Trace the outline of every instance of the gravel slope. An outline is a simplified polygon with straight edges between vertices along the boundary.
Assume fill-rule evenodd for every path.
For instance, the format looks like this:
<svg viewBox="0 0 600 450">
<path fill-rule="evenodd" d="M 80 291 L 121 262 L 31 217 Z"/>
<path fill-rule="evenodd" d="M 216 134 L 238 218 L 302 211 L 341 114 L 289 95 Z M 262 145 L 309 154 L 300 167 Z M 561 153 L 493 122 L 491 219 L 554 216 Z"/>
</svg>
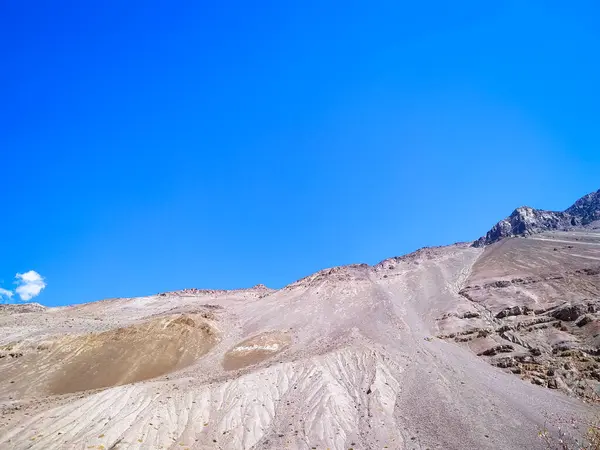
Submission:
<svg viewBox="0 0 600 450">
<path fill-rule="evenodd" d="M 74 307 L 0 313 L 0 369 L 4 375 L 0 381 L 0 448 L 30 449 L 214 449 L 406 449 L 509 449 L 542 448 L 537 434 L 550 416 L 586 418 L 596 409 L 575 396 L 533 384 L 488 363 L 465 344 L 437 337 L 476 324 L 484 327 L 494 320 L 481 312 L 504 305 L 497 294 L 493 302 L 475 301 L 462 294 L 466 287 L 503 275 L 505 261 L 490 247 L 481 250 L 465 244 L 421 250 L 407 256 L 385 260 L 375 266 L 357 265 L 323 270 L 275 292 L 262 286 L 240 291 L 188 291 L 141 298 L 108 300 Z M 574 265 L 600 258 L 600 247 L 589 246 L 572 251 Z M 90 373 L 83 378 L 102 381 L 101 386 L 69 381 L 86 366 Z M 548 241 L 527 240 L 528 253 L 547 252 Z M 139 367 L 146 363 L 153 367 L 150 380 Z M 96 355 L 101 363 L 90 366 Z M 156 361 L 163 361 L 157 369 L 152 364 Z"/>
</svg>

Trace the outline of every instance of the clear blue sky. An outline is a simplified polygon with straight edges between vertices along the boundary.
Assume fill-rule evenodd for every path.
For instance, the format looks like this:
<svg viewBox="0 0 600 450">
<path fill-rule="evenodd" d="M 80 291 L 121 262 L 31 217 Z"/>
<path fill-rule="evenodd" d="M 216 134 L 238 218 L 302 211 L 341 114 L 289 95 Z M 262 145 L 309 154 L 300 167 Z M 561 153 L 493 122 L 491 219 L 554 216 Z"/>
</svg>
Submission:
<svg viewBox="0 0 600 450">
<path fill-rule="evenodd" d="M 422 247 L 476 239 L 520 204 L 562 210 L 583 194 L 600 189 L 600 7 L 596 1 L 422 1 L 322 1 L 195 2 L 119 1 L 26 2 L 10 0 L 0 5 L 0 96 L 1 238 L 0 287 L 13 290 L 15 274 L 35 270 L 48 285 L 35 300 L 48 305 L 62 305 L 119 296 L 138 296 L 183 288 L 239 288 L 261 283 L 278 288 L 324 267 L 361 262 L 372 263 Z"/>
</svg>

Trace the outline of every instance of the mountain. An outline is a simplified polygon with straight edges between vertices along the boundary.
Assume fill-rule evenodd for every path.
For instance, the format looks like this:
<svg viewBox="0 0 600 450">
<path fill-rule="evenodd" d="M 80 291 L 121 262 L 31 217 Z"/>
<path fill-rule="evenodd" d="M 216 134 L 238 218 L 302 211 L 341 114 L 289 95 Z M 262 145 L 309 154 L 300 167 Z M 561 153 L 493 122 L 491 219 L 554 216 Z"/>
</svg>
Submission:
<svg viewBox="0 0 600 450">
<path fill-rule="evenodd" d="M 276 290 L 263 286 L 229 291 L 189 289 L 136 298 L 119 298 L 60 308 L 23 307 L 0 308 L 0 449 L 253 449 L 449 449 L 550 449 L 537 435 L 543 429 L 568 444 L 585 435 L 587 423 L 599 412 L 596 403 L 600 389 L 600 230 L 588 226 L 597 216 L 598 193 L 586 196 L 562 214 L 521 207 L 489 232 L 483 245 L 459 244 L 418 250 L 412 254 L 386 259 L 375 265 L 359 264 L 325 269 Z"/>
<path fill-rule="evenodd" d="M 482 237 L 473 243 L 474 247 L 479 247 L 492 244 L 504 238 L 518 236 L 525 236 L 552 230 L 566 230 L 586 225 L 600 219 L 600 190 L 584 196 L 563 212 L 545 211 L 525 206 L 518 208 L 508 217 L 499 222 Z"/>
<path fill-rule="evenodd" d="M 581 224 L 586 225 L 596 220 L 600 220 L 600 190 L 586 195 L 578 200 L 564 212 L 570 215 L 581 219 Z"/>
</svg>

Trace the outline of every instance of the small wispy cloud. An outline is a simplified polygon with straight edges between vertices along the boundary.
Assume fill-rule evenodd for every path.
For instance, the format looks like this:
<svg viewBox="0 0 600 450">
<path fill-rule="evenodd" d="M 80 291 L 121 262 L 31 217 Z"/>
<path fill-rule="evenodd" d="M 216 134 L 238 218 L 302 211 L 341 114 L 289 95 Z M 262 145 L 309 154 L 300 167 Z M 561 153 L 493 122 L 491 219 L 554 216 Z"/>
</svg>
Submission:
<svg viewBox="0 0 600 450">
<path fill-rule="evenodd" d="M 12 298 L 14 294 L 12 291 L 1 288 L 0 289 L 0 303 L 4 302 L 5 301 L 10 301 Z"/>
<path fill-rule="evenodd" d="M 46 287 L 46 283 L 43 277 L 35 271 L 31 270 L 24 273 L 17 273 L 15 278 L 17 286 L 15 291 L 19 296 L 21 301 L 29 301 L 40 294 L 41 291 Z"/>
</svg>

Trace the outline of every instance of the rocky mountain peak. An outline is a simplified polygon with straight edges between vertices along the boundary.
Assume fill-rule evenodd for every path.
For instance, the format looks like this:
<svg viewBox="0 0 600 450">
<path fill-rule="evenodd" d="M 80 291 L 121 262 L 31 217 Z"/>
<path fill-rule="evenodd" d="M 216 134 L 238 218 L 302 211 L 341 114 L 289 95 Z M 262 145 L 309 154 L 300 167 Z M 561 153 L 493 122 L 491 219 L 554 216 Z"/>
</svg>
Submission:
<svg viewBox="0 0 600 450">
<path fill-rule="evenodd" d="M 541 210 L 526 206 L 519 207 L 508 217 L 499 222 L 482 237 L 473 243 L 476 248 L 491 244 L 507 237 L 520 236 L 525 236 L 551 230 L 564 230 L 588 224 L 600 219 L 600 190 L 584 196 L 563 212 Z"/>
<path fill-rule="evenodd" d="M 600 189 L 598 191 L 588 194 L 578 200 L 571 206 L 565 212 L 574 216 L 581 218 L 582 224 L 584 225 L 600 219 Z"/>
</svg>

